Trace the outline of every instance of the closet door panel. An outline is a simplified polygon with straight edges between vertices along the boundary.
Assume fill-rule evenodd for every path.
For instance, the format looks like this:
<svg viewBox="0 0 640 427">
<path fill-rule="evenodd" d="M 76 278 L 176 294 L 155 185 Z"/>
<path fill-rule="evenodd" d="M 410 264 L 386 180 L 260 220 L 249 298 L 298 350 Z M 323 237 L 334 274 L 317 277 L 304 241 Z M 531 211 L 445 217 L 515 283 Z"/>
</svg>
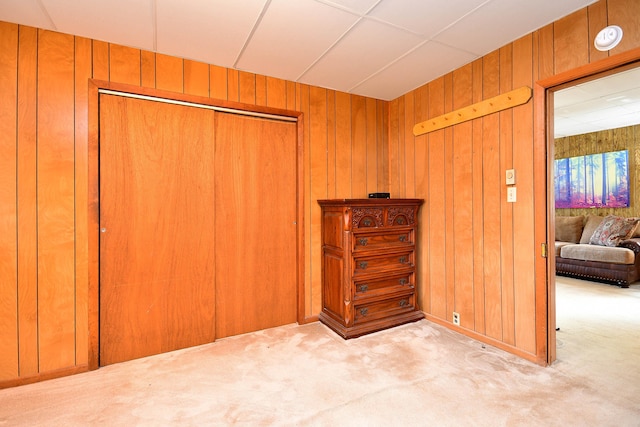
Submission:
<svg viewBox="0 0 640 427">
<path fill-rule="evenodd" d="M 218 338 L 296 322 L 296 280 L 297 274 L 296 229 L 296 165 L 297 139 L 296 124 L 217 112 L 216 119 L 215 177 L 216 285 L 216 332 Z"/>
<path fill-rule="evenodd" d="M 214 113 L 203 109 L 101 94 L 100 106 L 100 364 L 104 365 L 210 342 L 215 339 L 214 308 L 214 232 L 213 143 Z"/>
</svg>

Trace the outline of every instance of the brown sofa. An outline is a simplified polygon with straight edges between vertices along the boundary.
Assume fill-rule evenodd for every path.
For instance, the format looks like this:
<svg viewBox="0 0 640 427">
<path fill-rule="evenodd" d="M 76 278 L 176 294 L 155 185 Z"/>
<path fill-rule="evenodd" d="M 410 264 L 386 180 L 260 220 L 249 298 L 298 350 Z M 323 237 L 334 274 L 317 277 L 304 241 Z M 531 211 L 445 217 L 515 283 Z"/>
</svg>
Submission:
<svg viewBox="0 0 640 427">
<path fill-rule="evenodd" d="M 632 283 L 640 279 L 640 231 L 637 226 L 638 220 L 634 218 L 625 218 L 630 224 L 635 221 L 635 226 L 630 225 L 631 231 L 625 230 L 617 236 L 602 236 L 603 230 L 603 222 L 607 217 L 591 215 L 570 217 L 556 216 L 556 235 L 555 249 L 556 263 L 556 274 L 584 279 L 611 283 L 626 288 Z M 611 237 L 610 241 L 603 244 L 604 237 Z M 594 238 L 594 233 L 601 233 L 596 235 L 602 239 Z"/>
</svg>

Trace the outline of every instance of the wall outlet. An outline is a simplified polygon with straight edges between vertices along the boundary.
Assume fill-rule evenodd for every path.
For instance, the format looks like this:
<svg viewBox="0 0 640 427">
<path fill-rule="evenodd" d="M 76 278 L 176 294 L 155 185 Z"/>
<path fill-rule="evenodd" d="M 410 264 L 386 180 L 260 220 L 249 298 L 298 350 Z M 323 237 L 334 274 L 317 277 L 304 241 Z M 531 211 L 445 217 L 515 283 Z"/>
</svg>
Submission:
<svg viewBox="0 0 640 427">
<path fill-rule="evenodd" d="M 459 313 L 455 312 L 453 312 L 453 321 L 454 325 L 456 325 L 460 326 L 460 317 Z"/>
</svg>

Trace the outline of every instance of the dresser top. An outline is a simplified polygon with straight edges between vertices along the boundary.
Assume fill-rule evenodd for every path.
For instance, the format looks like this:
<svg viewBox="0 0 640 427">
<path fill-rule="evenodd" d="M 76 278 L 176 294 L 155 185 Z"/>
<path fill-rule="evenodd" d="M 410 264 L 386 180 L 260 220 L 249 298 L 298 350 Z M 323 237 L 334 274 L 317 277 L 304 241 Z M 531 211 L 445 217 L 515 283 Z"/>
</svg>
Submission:
<svg viewBox="0 0 640 427">
<path fill-rule="evenodd" d="M 406 199 L 400 198 L 396 199 L 372 198 L 367 198 L 365 199 L 338 199 L 318 200 L 318 203 L 322 206 L 370 206 L 374 205 L 379 206 L 388 206 L 411 205 L 420 205 L 425 201 L 422 199 Z"/>
</svg>

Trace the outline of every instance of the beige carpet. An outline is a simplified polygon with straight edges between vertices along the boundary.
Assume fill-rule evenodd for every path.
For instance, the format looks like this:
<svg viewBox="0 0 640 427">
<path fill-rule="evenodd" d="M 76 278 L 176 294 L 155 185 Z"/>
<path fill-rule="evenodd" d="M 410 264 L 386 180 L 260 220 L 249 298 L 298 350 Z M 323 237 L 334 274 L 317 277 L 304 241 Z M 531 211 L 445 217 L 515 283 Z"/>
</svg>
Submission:
<svg viewBox="0 0 640 427">
<path fill-rule="evenodd" d="M 425 320 L 345 342 L 319 323 L 302 326 L 290 325 L 217 341 L 212 344 L 109 366 L 93 372 L 0 391 L 0 426 L 156 426 L 171 425 L 190 426 L 262 425 L 292 426 L 640 426 L 640 285 L 622 289 L 609 285 L 558 278 L 558 361 L 546 369 L 475 341 Z"/>
</svg>

